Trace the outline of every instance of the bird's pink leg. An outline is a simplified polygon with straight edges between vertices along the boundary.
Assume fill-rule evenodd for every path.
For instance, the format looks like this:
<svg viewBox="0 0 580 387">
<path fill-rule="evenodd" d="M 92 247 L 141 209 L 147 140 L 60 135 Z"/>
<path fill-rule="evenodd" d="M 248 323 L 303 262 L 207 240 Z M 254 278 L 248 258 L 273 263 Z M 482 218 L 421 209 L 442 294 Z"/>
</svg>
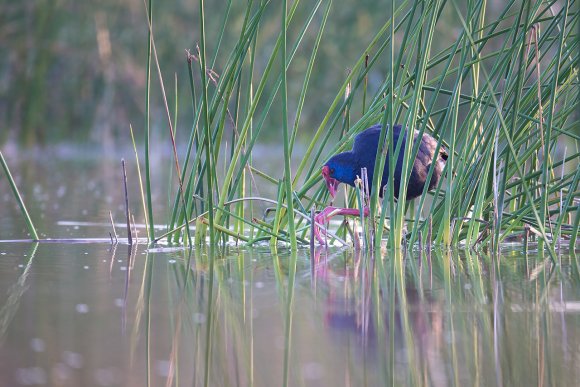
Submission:
<svg viewBox="0 0 580 387">
<path fill-rule="evenodd" d="M 313 225 L 314 229 L 314 233 L 316 237 L 320 244 L 325 245 L 326 241 L 321 234 L 320 224 L 326 226 L 327 222 L 333 217 L 338 215 L 349 216 L 360 216 L 360 210 L 351 208 L 342 208 L 338 207 L 328 206 L 318 214 L 314 217 L 315 224 Z M 363 209 L 364 216 L 369 216 L 369 211 L 368 206 Z M 323 233 L 326 235 L 326 230 L 324 227 Z"/>
</svg>

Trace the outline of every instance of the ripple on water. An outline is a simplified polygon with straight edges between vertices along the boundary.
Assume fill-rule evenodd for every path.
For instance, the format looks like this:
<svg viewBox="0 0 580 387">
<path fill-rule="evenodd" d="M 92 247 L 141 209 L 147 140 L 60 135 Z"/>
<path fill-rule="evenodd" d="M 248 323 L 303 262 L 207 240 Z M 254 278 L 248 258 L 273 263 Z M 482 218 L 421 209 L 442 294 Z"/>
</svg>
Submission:
<svg viewBox="0 0 580 387">
<path fill-rule="evenodd" d="M 52 376 L 56 383 L 57 382 L 64 382 L 70 379 L 72 372 L 69 366 L 61 362 L 60 362 L 56 364 L 55 364 L 52 369 Z"/>
<path fill-rule="evenodd" d="M 31 349 L 35 352 L 44 352 L 46 347 L 45 342 L 43 339 L 37 338 L 32 338 L 30 341 L 30 345 Z"/>
<path fill-rule="evenodd" d="M 81 304 L 83 303 L 75 305 L 75 308 L 78 313 L 85 314 L 89 312 L 89 308 L 87 304 Z"/>
<path fill-rule="evenodd" d="M 111 367 L 106 368 L 100 368 L 95 370 L 94 377 L 97 384 L 101 386 L 109 386 L 118 385 L 120 382 L 117 370 Z"/>
<path fill-rule="evenodd" d="M 156 364 L 156 371 L 159 376 L 164 377 L 168 377 L 170 373 L 171 366 L 171 362 L 168 360 L 158 360 Z"/>
<path fill-rule="evenodd" d="M 321 380 L 324 376 L 324 367 L 320 363 L 314 362 L 309 362 L 302 365 L 301 370 L 302 375 L 304 379 L 309 380 Z"/>
<path fill-rule="evenodd" d="M 201 313 L 194 313 L 193 316 L 193 322 L 197 324 L 201 324 L 205 323 L 206 319 L 206 318 L 205 314 Z"/>
<path fill-rule="evenodd" d="M 16 369 L 16 373 L 15 378 L 17 382 L 21 385 L 43 385 L 47 383 L 47 375 L 46 371 L 42 368 L 38 367 L 31 367 L 29 368 L 20 368 Z"/>
<path fill-rule="evenodd" d="M 72 368 L 79 369 L 83 367 L 84 360 L 82 355 L 79 353 L 71 351 L 64 351 L 62 357 L 66 365 L 67 365 Z"/>
</svg>

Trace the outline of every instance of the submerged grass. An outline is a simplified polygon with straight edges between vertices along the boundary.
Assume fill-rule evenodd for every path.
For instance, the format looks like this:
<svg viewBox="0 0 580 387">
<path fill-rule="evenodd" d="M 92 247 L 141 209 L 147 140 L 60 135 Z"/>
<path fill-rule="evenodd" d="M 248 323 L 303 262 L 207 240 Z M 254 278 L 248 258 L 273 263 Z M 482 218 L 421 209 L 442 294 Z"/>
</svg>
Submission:
<svg viewBox="0 0 580 387">
<path fill-rule="evenodd" d="M 308 87 L 318 52 L 324 45 L 324 30 L 332 21 L 332 0 L 321 0 L 312 5 L 294 1 L 288 10 L 283 2 L 278 37 L 272 45 L 259 39 L 264 19 L 280 6 L 266 1 L 248 1 L 235 46 L 228 52 L 222 50 L 223 29 L 231 27 L 228 11 L 220 22 L 212 61 L 205 34 L 205 23 L 214 21 L 200 0 L 200 37 L 198 54 L 188 54 L 192 112 L 191 131 L 181 166 L 175 157 L 179 183 L 166 236 L 169 242 L 183 242 L 188 219 L 193 222 L 206 212 L 210 245 L 241 235 L 242 241 L 266 239 L 287 242 L 293 250 L 310 235 L 307 225 L 311 208 L 322 208 L 329 197 L 319 175 L 320 166 L 330 155 L 348 148 L 355 135 L 373 123 L 381 122 L 383 146 L 378 149 L 377 162 L 393 171 L 395 157 L 386 158 L 386 153 L 404 153 L 400 192 L 406 192 L 411 167 L 418 152 L 418 145 L 394 143 L 391 128 L 396 123 L 434 136 L 450 155 L 440 183 L 432 193 L 425 193 L 411 205 L 394 199 L 394 184 L 388 184 L 384 200 L 379 201 L 379 184 L 372 184 L 370 217 L 382 227 L 364 227 L 375 234 L 364 238 L 377 248 L 383 244 L 383 224 L 389 228 L 387 240 L 391 247 L 400 248 L 404 234 L 411 245 L 427 239 L 431 221 L 435 243 L 450 246 L 490 243 L 497 252 L 499 244 L 515 235 L 523 236 L 528 230 L 553 253 L 553 245 L 564 240 L 574 248 L 579 228 L 578 192 L 579 175 L 578 86 L 578 6 L 576 1 L 508 1 L 495 17 L 486 0 L 454 1 L 392 2 L 391 15 L 363 49 L 328 107 L 326 115 L 300 154 L 295 146 L 301 127 L 301 111 L 305 103 L 322 103 L 308 100 Z M 250 156 L 274 107 L 280 107 L 284 169 L 283 176 L 268 176 Z M 251 183 L 258 179 L 278 194 L 275 216 L 254 223 L 255 212 L 240 203 L 234 210 L 222 211 L 230 201 L 255 196 Z M 297 56 L 307 64 L 299 95 L 289 94 L 288 75 Z M 150 184 L 146 184 L 149 239 L 154 242 Z M 454 35 L 441 36 L 450 16 L 457 21 Z M 149 182 L 148 154 L 151 150 L 146 134 L 145 180 Z M 293 174 L 290 159 L 299 156 L 300 162 Z M 218 160 L 226 160 L 223 174 L 217 170 Z M 262 70 L 257 70 L 256 57 L 265 59 Z M 374 183 L 378 182 L 380 168 L 375 168 Z M 381 81 L 368 82 L 369 73 Z M 288 121 L 290 114 L 296 118 L 291 126 Z M 205 242 L 203 236 L 196 235 L 196 241 Z"/>
</svg>

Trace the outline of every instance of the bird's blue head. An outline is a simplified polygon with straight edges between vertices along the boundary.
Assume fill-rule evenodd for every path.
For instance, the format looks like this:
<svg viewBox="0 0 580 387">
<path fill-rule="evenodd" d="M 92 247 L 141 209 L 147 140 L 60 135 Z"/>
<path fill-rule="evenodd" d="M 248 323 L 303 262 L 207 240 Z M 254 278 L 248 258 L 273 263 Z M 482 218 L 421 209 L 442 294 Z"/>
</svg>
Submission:
<svg viewBox="0 0 580 387">
<path fill-rule="evenodd" d="M 346 152 L 333 156 L 322 168 L 322 174 L 328 188 L 332 197 L 335 197 L 338 185 L 342 182 L 353 186 L 356 178 L 356 167 L 351 152 Z"/>
</svg>

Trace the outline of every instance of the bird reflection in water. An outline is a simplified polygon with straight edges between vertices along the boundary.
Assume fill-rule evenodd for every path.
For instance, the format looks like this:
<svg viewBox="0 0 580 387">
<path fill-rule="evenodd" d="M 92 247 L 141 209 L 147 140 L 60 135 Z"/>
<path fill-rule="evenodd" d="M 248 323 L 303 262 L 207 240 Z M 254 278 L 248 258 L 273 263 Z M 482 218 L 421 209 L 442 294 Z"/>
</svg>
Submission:
<svg viewBox="0 0 580 387">
<path fill-rule="evenodd" d="M 373 362 L 387 359 L 386 363 L 404 364 L 403 369 L 414 369 L 422 379 L 427 376 L 432 384 L 438 386 L 445 386 L 449 383 L 445 370 L 443 334 L 444 305 L 441 301 L 433 299 L 411 281 L 401 280 L 394 275 L 382 279 L 377 270 L 378 263 L 370 253 L 362 251 L 352 251 L 329 254 L 327 249 L 319 246 L 313 250 L 312 269 L 312 282 L 313 292 L 322 309 L 324 325 L 328 334 L 339 340 L 345 340 L 356 343 L 354 350 L 366 362 Z M 393 263 L 394 259 L 389 257 L 383 257 L 381 264 Z"/>
</svg>

